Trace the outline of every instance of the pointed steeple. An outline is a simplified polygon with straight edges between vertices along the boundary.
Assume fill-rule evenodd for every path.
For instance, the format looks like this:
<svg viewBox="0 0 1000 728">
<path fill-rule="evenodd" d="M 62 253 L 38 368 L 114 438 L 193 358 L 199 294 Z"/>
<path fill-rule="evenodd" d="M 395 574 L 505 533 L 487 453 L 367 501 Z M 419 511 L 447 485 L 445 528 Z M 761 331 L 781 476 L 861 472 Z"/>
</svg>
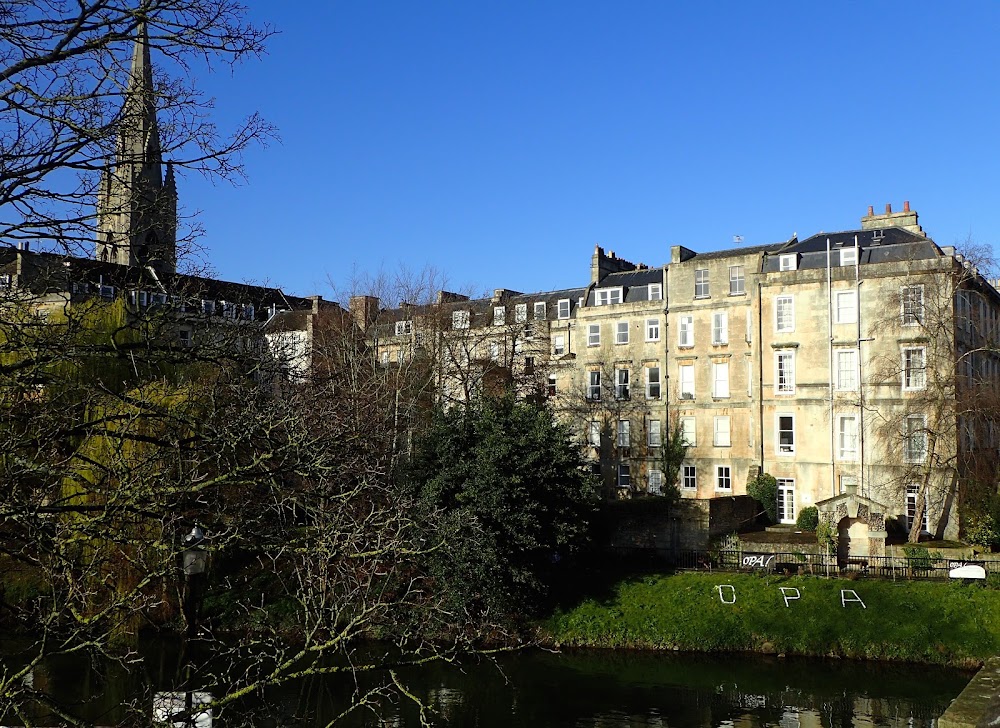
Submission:
<svg viewBox="0 0 1000 728">
<path fill-rule="evenodd" d="M 168 167 L 169 180 L 164 180 L 162 168 L 163 163 L 156 114 L 156 92 L 154 84 L 147 24 L 143 21 L 138 28 L 124 101 L 120 117 L 116 160 L 103 173 L 99 191 L 97 257 L 102 260 L 130 266 L 152 266 L 162 273 L 173 273 L 176 262 L 176 191 L 172 170 Z"/>
</svg>

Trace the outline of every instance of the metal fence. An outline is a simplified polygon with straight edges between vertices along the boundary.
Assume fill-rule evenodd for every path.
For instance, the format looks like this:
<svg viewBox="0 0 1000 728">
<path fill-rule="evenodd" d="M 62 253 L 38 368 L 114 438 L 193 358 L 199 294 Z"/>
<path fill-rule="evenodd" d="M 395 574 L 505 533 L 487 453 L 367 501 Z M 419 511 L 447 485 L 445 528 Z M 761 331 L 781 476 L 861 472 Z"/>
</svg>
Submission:
<svg viewBox="0 0 1000 728">
<path fill-rule="evenodd" d="M 804 574 L 892 579 L 947 579 L 952 569 L 967 565 L 980 565 L 989 574 L 1000 574 L 1000 558 L 987 558 L 960 560 L 934 555 L 933 551 L 906 556 L 868 556 L 843 559 L 799 552 L 770 553 L 745 550 L 722 550 L 718 551 L 676 551 L 664 555 L 668 565 L 678 570 L 760 571 L 775 573 Z"/>
</svg>

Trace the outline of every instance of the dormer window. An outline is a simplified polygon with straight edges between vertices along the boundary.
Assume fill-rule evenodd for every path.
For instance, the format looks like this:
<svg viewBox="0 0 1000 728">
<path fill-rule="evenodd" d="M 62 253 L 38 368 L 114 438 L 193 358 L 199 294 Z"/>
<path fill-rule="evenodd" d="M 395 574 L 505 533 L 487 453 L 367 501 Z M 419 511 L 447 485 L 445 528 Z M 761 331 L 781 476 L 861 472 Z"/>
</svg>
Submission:
<svg viewBox="0 0 1000 728">
<path fill-rule="evenodd" d="M 559 299 L 557 306 L 557 313 L 558 319 L 570 319 L 570 299 Z"/>
<path fill-rule="evenodd" d="M 840 264 L 843 266 L 856 265 L 858 261 L 858 249 L 855 247 L 845 247 L 840 250 Z"/>
<path fill-rule="evenodd" d="M 614 288 L 607 288 L 597 289 L 596 294 L 596 305 L 601 306 L 618 304 L 622 303 L 623 297 L 623 291 L 622 287 L 616 287 Z"/>
<path fill-rule="evenodd" d="M 650 284 L 648 288 L 648 300 L 653 301 L 657 301 L 662 300 L 662 284 L 656 283 L 658 284 Z"/>
<path fill-rule="evenodd" d="M 408 320 L 404 320 L 395 322 L 395 335 L 398 336 L 408 335 L 412 333 L 412 321 Z"/>
<path fill-rule="evenodd" d="M 501 326 L 505 324 L 506 320 L 506 308 L 503 306 L 498 306 L 493 308 L 493 322 L 494 326 Z"/>
<path fill-rule="evenodd" d="M 533 308 L 533 316 L 535 320 L 545 320 L 546 316 L 546 302 L 535 302 Z"/>
<path fill-rule="evenodd" d="M 797 261 L 798 255 L 794 253 L 790 254 L 783 254 L 779 256 L 779 271 L 793 271 L 797 270 Z"/>
<path fill-rule="evenodd" d="M 470 326 L 470 311 L 466 310 L 452 311 L 452 328 L 457 330 L 460 329 L 468 329 Z"/>
</svg>

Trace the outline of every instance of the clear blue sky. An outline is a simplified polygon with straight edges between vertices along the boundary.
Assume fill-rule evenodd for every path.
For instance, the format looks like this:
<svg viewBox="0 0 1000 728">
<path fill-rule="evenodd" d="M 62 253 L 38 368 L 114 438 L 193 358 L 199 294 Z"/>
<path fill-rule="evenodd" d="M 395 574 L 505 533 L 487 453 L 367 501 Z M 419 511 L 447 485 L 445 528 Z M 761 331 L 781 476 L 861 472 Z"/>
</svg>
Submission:
<svg viewBox="0 0 1000 728">
<path fill-rule="evenodd" d="M 298 294 L 330 293 L 329 280 L 343 287 L 355 270 L 438 267 L 455 288 L 545 290 L 586 284 L 595 243 L 634 261 L 662 265 L 674 243 L 705 251 L 731 247 L 734 234 L 750 245 L 857 227 L 868 205 L 912 203 L 926 232 L 943 246 L 972 238 L 988 244 L 1000 243 L 1000 41 L 1000 2 L 496 2 L 271 2 L 251 0 L 253 17 L 280 29 L 263 60 L 203 77 L 222 126 L 256 109 L 279 128 L 281 142 L 248 154 L 249 183 L 235 189 L 190 176 L 180 180 L 181 204 L 201 211 L 213 264 L 224 279 L 270 281 Z"/>
</svg>

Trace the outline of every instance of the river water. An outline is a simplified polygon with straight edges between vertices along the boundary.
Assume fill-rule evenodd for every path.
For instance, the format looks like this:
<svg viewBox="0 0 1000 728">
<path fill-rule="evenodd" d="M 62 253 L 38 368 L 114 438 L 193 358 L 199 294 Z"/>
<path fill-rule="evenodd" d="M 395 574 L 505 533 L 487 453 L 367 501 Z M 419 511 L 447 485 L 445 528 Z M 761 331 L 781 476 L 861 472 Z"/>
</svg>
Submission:
<svg viewBox="0 0 1000 728">
<path fill-rule="evenodd" d="M 745 655 L 709 655 L 620 651 L 577 650 L 554 653 L 541 650 L 528 650 L 458 665 L 434 665 L 402 676 L 411 692 L 429 705 L 435 725 L 486 728 L 517 726 L 545 728 L 731 727 L 735 728 L 885 726 L 930 727 L 971 678 L 971 672 L 932 667 Z M 46 687 L 71 699 L 89 700 L 88 716 L 104 725 L 114 724 L 122 713 L 115 706 L 132 695 L 143 694 L 176 668 L 173 650 L 166 647 L 145 652 L 144 667 L 129 676 L 92 676 L 88 667 L 70 663 L 50 665 L 45 674 Z M 343 709 L 354 685 L 332 678 L 315 678 L 274 689 L 241 705 L 238 712 L 215 721 L 215 727 L 242 725 L 247 718 L 259 726 L 323 726 Z M 365 711 L 351 715 L 345 725 L 408 728 L 420 725 L 418 711 L 408 700 L 381 705 L 379 717 Z M 0 724 L 15 724 L 8 715 L 2 717 Z M 56 724 L 40 717 L 39 725 Z"/>
</svg>

